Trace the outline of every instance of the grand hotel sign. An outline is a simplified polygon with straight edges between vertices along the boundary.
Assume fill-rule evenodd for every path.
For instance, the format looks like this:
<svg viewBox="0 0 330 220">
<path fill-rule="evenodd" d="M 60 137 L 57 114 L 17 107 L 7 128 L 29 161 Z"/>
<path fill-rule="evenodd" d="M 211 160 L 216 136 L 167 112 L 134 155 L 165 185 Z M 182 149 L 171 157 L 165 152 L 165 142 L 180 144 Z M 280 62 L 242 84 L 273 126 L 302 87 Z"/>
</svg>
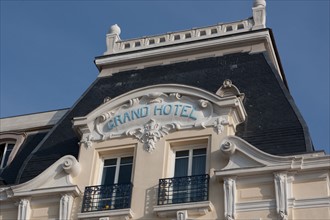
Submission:
<svg viewBox="0 0 330 220">
<path fill-rule="evenodd" d="M 91 147 L 93 142 L 102 141 L 115 138 L 127 136 L 132 136 L 136 138 L 144 144 L 144 149 L 149 152 L 155 149 L 156 143 L 159 140 L 170 132 L 183 129 L 202 129 L 211 126 L 220 134 L 225 126 L 230 124 L 235 125 L 244 121 L 246 115 L 240 98 L 233 94 L 222 97 L 212 94 L 200 89 L 181 85 L 159 85 L 140 89 L 123 95 L 113 100 L 109 100 L 85 117 L 75 118 L 74 125 L 81 135 L 81 142 L 86 144 Z"/>
</svg>

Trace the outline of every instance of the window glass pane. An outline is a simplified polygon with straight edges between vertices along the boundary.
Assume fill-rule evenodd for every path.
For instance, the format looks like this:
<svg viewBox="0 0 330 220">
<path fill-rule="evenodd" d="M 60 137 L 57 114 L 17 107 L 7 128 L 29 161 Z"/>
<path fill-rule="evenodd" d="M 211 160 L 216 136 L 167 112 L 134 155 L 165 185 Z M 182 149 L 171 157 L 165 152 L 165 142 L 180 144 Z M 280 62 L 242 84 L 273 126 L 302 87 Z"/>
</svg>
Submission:
<svg viewBox="0 0 330 220">
<path fill-rule="evenodd" d="M 121 164 L 132 164 L 133 162 L 133 157 L 125 157 L 121 158 Z"/>
<path fill-rule="evenodd" d="M 182 157 L 189 156 L 189 150 L 185 150 L 183 151 L 177 151 L 176 153 L 176 157 Z"/>
<path fill-rule="evenodd" d="M 117 161 L 117 158 L 113 159 L 108 159 L 104 161 L 104 166 L 107 166 L 116 165 Z"/>
<path fill-rule="evenodd" d="M 187 176 L 188 174 L 188 159 L 187 157 L 185 158 L 177 158 L 175 161 L 175 170 L 174 177 Z"/>
<path fill-rule="evenodd" d="M 206 148 L 201 148 L 203 149 L 194 149 L 193 151 L 193 155 L 205 155 L 206 153 Z"/>
<path fill-rule="evenodd" d="M 101 185 L 110 185 L 114 184 L 115 175 L 116 167 L 114 166 L 110 166 L 112 167 L 104 167 L 103 172 Z"/>
<path fill-rule="evenodd" d="M 124 164 L 126 165 L 121 165 L 120 168 L 118 180 L 118 184 L 125 183 L 130 183 L 131 181 L 132 165 L 133 164 L 127 164 L 129 165 Z"/>
<path fill-rule="evenodd" d="M 2 143 L 4 144 L 0 144 L 0 167 L 1 167 L 4 154 L 6 143 Z"/>
<path fill-rule="evenodd" d="M 206 159 L 206 155 L 198 155 L 200 156 L 195 156 L 193 157 L 192 166 L 192 175 L 198 175 L 205 174 Z"/>
<path fill-rule="evenodd" d="M 9 157 L 9 156 L 11 152 L 11 149 L 10 151 L 6 151 L 4 155 L 3 162 L 3 166 L 4 168 L 7 164 Z"/>
<path fill-rule="evenodd" d="M 3 169 L 6 166 L 10 155 L 15 145 L 16 144 L 10 143 L 4 143 L 0 145 L 0 165 Z"/>
</svg>

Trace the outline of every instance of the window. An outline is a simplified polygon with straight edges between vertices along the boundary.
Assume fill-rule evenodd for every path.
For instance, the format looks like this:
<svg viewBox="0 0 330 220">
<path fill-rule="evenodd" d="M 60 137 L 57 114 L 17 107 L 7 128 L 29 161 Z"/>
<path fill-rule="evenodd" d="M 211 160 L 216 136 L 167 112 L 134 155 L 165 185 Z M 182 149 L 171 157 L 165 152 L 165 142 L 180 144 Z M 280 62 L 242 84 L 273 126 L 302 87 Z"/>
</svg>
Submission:
<svg viewBox="0 0 330 220">
<path fill-rule="evenodd" d="M 104 165 L 103 169 L 101 185 L 110 185 L 115 184 L 130 183 L 131 181 L 132 166 L 133 162 L 133 157 L 131 156 L 129 157 L 122 157 L 104 160 Z"/>
<path fill-rule="evenodd" d="M 101 211 L 119 209 L 130 208 L 132 188 L 131 179 L 133 160 L 132 155 L 127 157 L 122 157 L 107 159 L 104 160 L 103 170 L 102 174 L 101 185 L 94 186 L 90 186 L 85 188 L 84 199 L 82 208 L 82 212 Z"/>
<path fill-rule="evenodd" d="M 14 158 L 27 136 L 25 133 L 19 133 L 7 132 L 5 133 L 0 133 L 0 169 L 4 168 L 9 165 Z"/>
<path fill-rule="evenodd" d="M 201 30 L 203 31 L 200 31 L 200 36 L 205 36 L 206 35 L 206 31 L 205 30 Z"/>
<path fill-rule="evenodd" d="M 198 175 L 205 174 L 206 156 L 206 148 L 202 148 L 200 149 L 192 149 L 180 151 L 176 151 L 175 167 L 174 176 L 175 177 L 189 176 L 194 175 Z"/>
<path fill-rule="evenodd" d="M 15 145 L 15 143 L 7 142 L 3 143 L 1 143 L 0 146 L 0 168 L 2 168 L 6 167 L 8 162 L 9 156 L 13 150 Z"/>
<path fill-rule="evenodd" d="M 197 202 L 206 201 L 208 200 L 208 191 L 209 175 L 206 174 L 206 168 L 207 149 L 204 144 L 198 145 L 194 144 L 190 146 L 180 146 L 172 148 L 173 150 L 173 159 L 174 167 L 171 168 L 174 170 L 173 174 L 173 178 L 159 179 L 158 205 L 163 205 L 183 203 Z"/>
<path fill-rule="evenodd" d="M 191 38 L 191 33 L 186 33 L 185 36 L 186 39 Z"/>
<path fill-rule="evenodd" d="M 141 42 L 137 41 L 136 43 L 135 41 L 135 47 L 137 47 L 141 46 Z"/>
</svg>

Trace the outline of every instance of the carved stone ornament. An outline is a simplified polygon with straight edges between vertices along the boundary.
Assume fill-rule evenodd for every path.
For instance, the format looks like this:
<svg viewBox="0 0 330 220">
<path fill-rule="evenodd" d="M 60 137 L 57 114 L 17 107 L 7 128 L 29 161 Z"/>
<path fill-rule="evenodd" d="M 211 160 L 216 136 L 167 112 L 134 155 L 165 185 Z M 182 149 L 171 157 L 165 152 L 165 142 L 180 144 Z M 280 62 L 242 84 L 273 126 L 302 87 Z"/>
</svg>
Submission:
<svg viewBox="0 0 330 220">
<path fill-rule="evenodd" d="M 156 142 L 169 133 L 170 130 L 175 128 L 175 124 L 169 124 L 161 126 L 160 124 L 155 121 L 155 120 L 151 119 L 148 123 L 145 124 L 143 128 L 139 128 L 130 130 L 127 131 L 127 135 L 133 135 L 143 143 L 144 143 L 144 148 L 147 152 L 151 152 L 155 149 L 156 145 Z"/>
<path fill-rule="evenodd" d="M 208 127 L 214 127 L 216 132 L 220 135 L 224 130 L 224 126 L 229 125 L 228 114 L 235 114 L 235 118 L 233 122 L 233 127 L 244 121 L 246 114 L 240 99 L 236 97 L 227 98 L 222 102 L 220 97 L 192 87 L 175 85 L 159 85 L 151 88 L 139 91 L 132 91 L 132 94 L 126 95 L 121 98 L 115 98 L 106 102 L 87 116 L 74 119 L 74 125 L 78 130 L 81 135 L 81 143 L 83 143 L 88 147 L 92 147 L 93 142 L 101 141 L 128 136 L 134 137 L 144 144 L 144 149 L 148 152 L 152 152 L 155 148 L 158 141 L 172 131 L 186 129 L 202 129 Z M 123 101 L 127 97 L 129 101 Z M 181 92 L 172 92 L 177 90 Z"/>
<path fill-rule="evenodd" d="M 225 81 L 224 79 L 223 85 L 218 89 L 219 90 L 215 93 L 219 96 L 223 98 L 224 97 L 234 96 L 239 97 L 243 100 L 245 96 L 244 93 L 241 93 L 238 88 L 234 85 L 230 79 L 226 79 Z"/>
<path fill-rule="evenodd" d="M 229 125 L 229 122 L 227 118 L 223 116 L 222 116 L 218 118 L 217 119 L 214 123 L 214 126 L 216 130 L 217 134 L 221 134 L 224 130 L 224 127 L 227 125 Z"/>
<path fill-rule="evenodd" d="M 129 102 L 116 109 L 107 112 L 95 119 L 95 130 L 98 135 L 94 134 L 93 137 L 99 136 L 100 139 L 105 140 L 112 138 L 119 137 L 123 135 L 129 136 L 133 136 L 140 140 L 144 145 L 144 149 L 148 152 L 152 152 L 155 148 L 156 142 L 166 135 L 172 130 L 176 130 L 196 127 L 205 128 L 205 124 L 210 120 L 213 114 L 213 106 L 206 100 L 200 99 L 196 99 L 176 93 L 164 94 L 166 93 L 151 93 L 151 94 L 138 98 L 131 99 Z M 84 141 L 88 146 L 91 140 L 96 140 L 88 136 Z"/>
<path fill-rule="evenodd" d="M 235 218 L 236 200 L 235 202 L 236 194 L 236 178 L 234 177 L 228 177 L 224 178 L 224 186 L 223 184 L 224 190 L 224 195 L 225 215 L 225 219 L 228 220 L 234 220 Z"/>
<path fill-rule="evenodd" d="M 274 174 L 274 179 L 276 196 L 276 200 L 277 212 L 281 220 L 287 220 L 288 218 L 288 198 L 287 179 L 287 175 L 288 174 L 279 172 Z"/>
<path fill-rule="evenodd" d="M 30 218 L 31 208 L 30 203 L 30 199 L 29 199 L 24 198 L 20 200 L 18 210 L 18 219 L 28 219 Z"/>
</svg>

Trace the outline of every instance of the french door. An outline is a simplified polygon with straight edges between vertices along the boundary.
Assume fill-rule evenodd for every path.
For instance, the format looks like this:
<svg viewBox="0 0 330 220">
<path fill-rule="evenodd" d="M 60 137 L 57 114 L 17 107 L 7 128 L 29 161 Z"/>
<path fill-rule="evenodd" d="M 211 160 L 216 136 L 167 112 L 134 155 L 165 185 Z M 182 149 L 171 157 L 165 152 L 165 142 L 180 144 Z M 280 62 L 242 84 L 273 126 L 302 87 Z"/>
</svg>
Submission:
<svg viewBox="0 0 330 220">
<path fill-rule="evenodd" d="M 181 203 L 199 201 L 202 199 L 200 197 L 206 193 L 200 191 L 200 185 L 204 183 L 199 183 L 204 177 L 200 178 L 200 174 L 201 175 L 205 174 L 206 168 L 206 148 L 199 148 L 195 149 L 191 149 L 179 151 L 176 151 L 175 165 L 174 176 L 173 188 L 172 203 Z"/>
<path fill-rule="evenodd" d="M 101 184 L 102 189 L 100 195 L 99 209 L 114 209 L 127 208 L 130 203 L 129 198 L 130 200 L 131 186 L 131 179 L 133 160 L 133 156 L 127 157 L 121 157 L 110 159 L 104 160 L 103 170 Z"/>
</svg>

